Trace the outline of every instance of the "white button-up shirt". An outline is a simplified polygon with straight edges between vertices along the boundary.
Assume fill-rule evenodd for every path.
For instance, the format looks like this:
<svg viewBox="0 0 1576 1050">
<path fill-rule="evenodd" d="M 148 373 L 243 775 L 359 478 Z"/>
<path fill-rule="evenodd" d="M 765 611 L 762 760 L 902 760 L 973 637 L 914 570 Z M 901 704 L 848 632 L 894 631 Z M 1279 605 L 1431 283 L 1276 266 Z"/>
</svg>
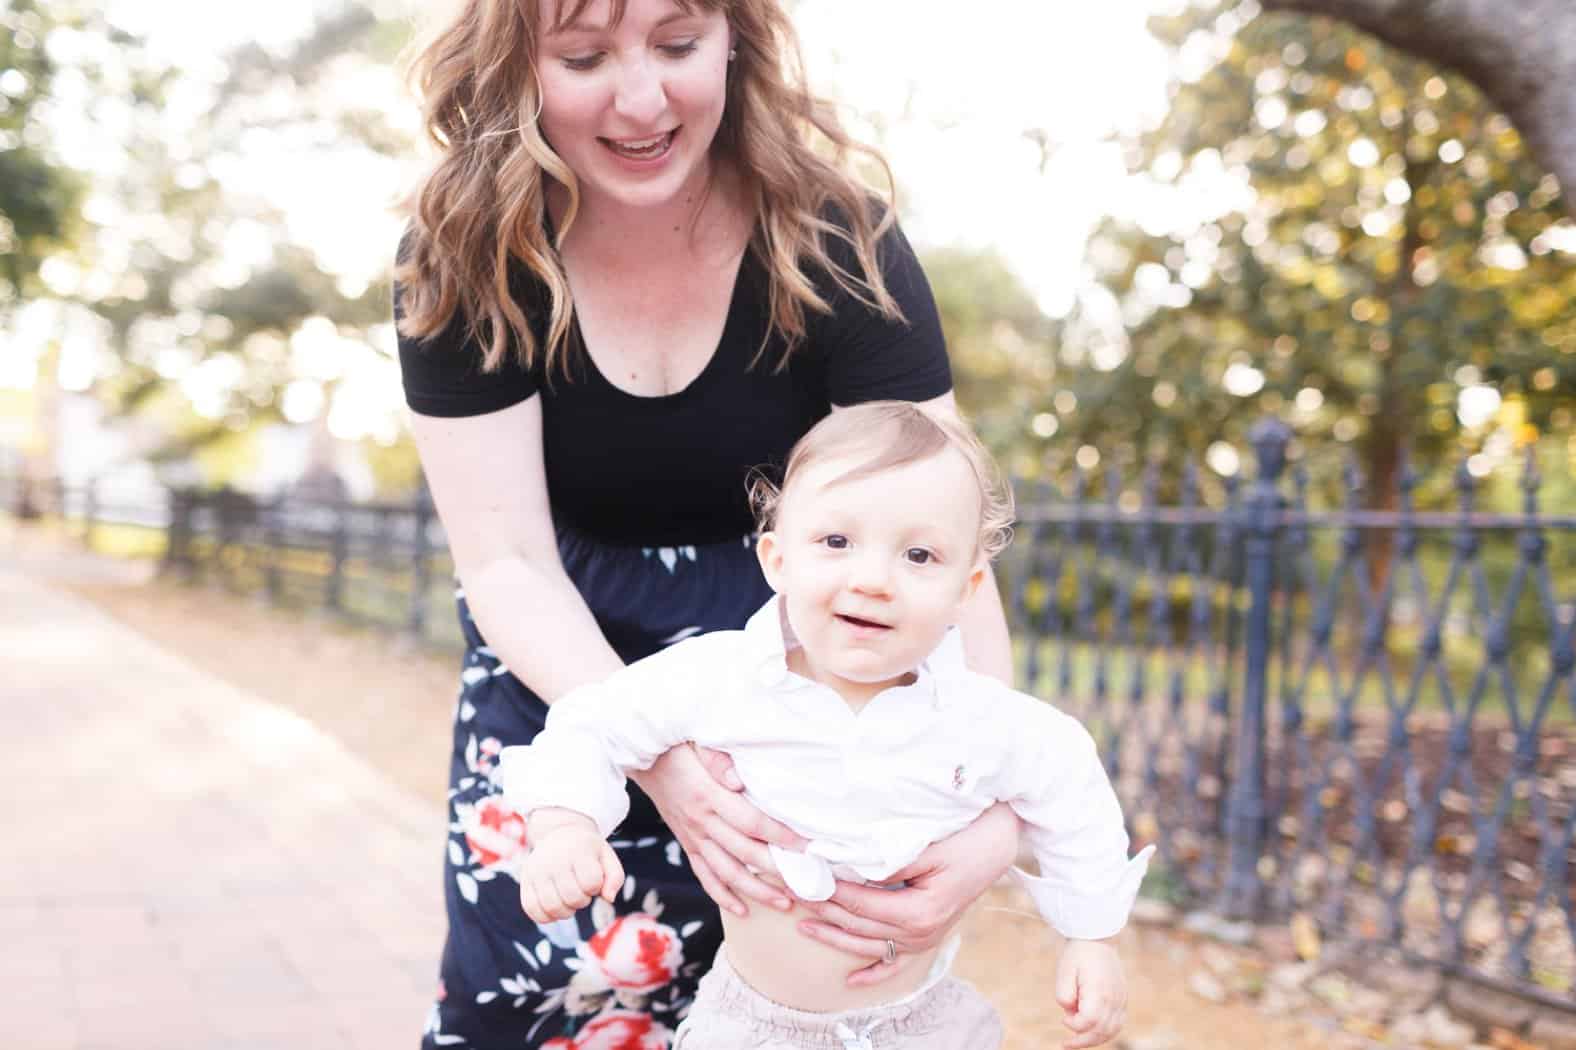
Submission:
<svg viewBox="0 0 1576 1050">
<path fill-rule="evenodd" d="M 646 769 L 666 751 L 687 741 L 729 753 L 751 802 L 810 841 L 803 853 L 772 846 L 772 856 L 786 885 L 803 900 L 826 900 L 838 876 L 886 883 L 929 845 L 965 827 L 995 802 L 1006 801 L 1020 817 L 1041 875 L 1013 870 L 1046 920 L 1067 938 L 1096 939 L 1113 935 L 1124 926 L 1154 846 L 1129 859 L 1121 811 L 1092 739 L 1080 723 L 1050 705 L 966 668 L 955 629 L 918 669 L 913 684 L 883 691 L 856 713 L 834 690 L 789 671 L 785 657 L 793 645 L 776 598 L 739 630 L 688 638 L 601 681 L 572 691 L 551 706 L 545 728 L 531 745 L 504 748 L 498 773 L 508 801 L 524 814 L 541 807 L 562 807 L 588 815 L 606 836 L 627 816 L 626 772 Z"/>
</svg>

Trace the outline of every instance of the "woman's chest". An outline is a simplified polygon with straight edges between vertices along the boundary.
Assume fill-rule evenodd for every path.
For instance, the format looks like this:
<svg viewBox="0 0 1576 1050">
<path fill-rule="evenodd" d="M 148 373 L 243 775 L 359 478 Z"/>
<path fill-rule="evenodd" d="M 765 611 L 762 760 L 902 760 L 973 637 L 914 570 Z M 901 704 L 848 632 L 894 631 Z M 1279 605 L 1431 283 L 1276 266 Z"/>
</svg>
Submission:
<svg viewBox="0 0 1576 1050">
<path fill-rule="evenodd" d="M 609 384 L 630 396 L 652 398 L 671 396 L 689 387 L 708 369 L 726 335 L 735 304 L 739 259 L 730 259 L 725 264 L 688 267 L 677 263 L 659 270 L 636 273 L 571 276 L 578 339 L 591 367 Z"/>
</svg>

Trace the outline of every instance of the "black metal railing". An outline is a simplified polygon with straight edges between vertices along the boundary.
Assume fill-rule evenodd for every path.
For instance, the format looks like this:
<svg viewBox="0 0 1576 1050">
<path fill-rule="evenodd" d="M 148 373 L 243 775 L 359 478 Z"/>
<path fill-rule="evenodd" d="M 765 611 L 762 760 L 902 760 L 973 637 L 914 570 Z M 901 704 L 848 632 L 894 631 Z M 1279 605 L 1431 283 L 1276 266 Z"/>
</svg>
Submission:
<svg viewBox="0 0 1576 1050">
<path fill-rule="evenodd" d="M 1233 916 L 1261 918 L 1304 912 L 1332 934 L 1402 948 L 1405 954 L 1548 1003 L 1571 1006 L 1576 944 L 1571 875 L 1576 824 L 1576 643 L 1576 515 L 1539 511 L 1540 480 L 1530 458 L 1520 481 L 1520 513 L 1478 512 L 1479 479 L 1463 467 L 1453 478 L 1454 511 L 1419 511 L 1413 504 L 1419 480 L 1402 466 L 1390 510 L 1363 509 L 1364 480 L 1350 468 L 1336 483 L 1345 506 L 1312 510 L 1308 471 L 1287 468 L 1288 430 L 1273 419 L 1254 429 L 1257 476 L 1248 484 L 1226 479 L 1219 501 L 1203 507 L 1197 473 L 1185 472 L 1170 506 L 1161 506 L 1156 470 L 1125 495 L 1120 473 L 1107 473 L 1101 501 L 1088 497 L 1093 479 L 1077 476 L 1067 488 L 1020 484 L 1020 540 L 1002 566 L 1024 686 L 1082 717 L 1099 739 L 1138 838 L 1159 843 L 1158 888 Z"/>
<path fill-rule="evenodd" d="M 1353 470 L 1321 485 L 1340 505 L 1316 509 L 1305 464 L 1287 465 L 1289 431 L 1272 419 L 1254 429 L 1254 480 L 1223 479 L 1208 500 L 1203 474 L 1186 468 L 1169 490 L 1153 468 L 1129 491 L 1118 471 L 1069 483 L 1019 482 L 1019 536 L 999 565 L 1024 687 L 1083 718 L 1100 743 L 1138 839 L 1159 844 L 1148 890 L 1244 919 L 1306 914 L 1334 938 L 1399 947 L 1410 956 L 1541 1001 L 1569 1007 L 1576 973 L 1576 732 L 1576 514 L 1539 510 L 1540 479 L 1530 463 L 1520 480 L 1519 514 L 1479 510 L 1481 480 L 1464 468 L 1450 481 L 1455 509 L 1416 509 L 1419 479 L 1400 469 L 1390 509 L 1366 509 L 1363 479 Z M 62 519 L 106 548 L 128 529 L 152 534 L 165 572 L 411 634 L 446 646 L 457 644 L 450 562 L 432 506 L 424 500 L 380 504 L 255 498 L 231 491 L 169 491 L 157 506 L 117 498 L 107 487 L 13 486 L 8 507 Z"/>
</svg>

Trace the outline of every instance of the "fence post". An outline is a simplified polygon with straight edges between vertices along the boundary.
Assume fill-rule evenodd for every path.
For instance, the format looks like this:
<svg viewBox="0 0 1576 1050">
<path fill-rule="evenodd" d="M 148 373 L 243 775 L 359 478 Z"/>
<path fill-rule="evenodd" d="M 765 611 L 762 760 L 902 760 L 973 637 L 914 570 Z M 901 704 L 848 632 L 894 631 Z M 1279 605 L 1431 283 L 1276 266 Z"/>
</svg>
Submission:
<svg viewBox="0 0 1576 1050">
<path fill-rule="evenodd" d="M 95 520 L 98 514 L 98 495 L 97 488 L 98 482 L 96 476 L 91 476 L 84 482 L 83 509 L 83 517 L 81 535 L 81 541 L 85 549 L 91 550 L 93 546 L 93 540 Z"/>
<path fill-rule="evenodd" d="M 343 611 L 344 574 L 349 550 L 349 508 L 344 500 L 336 499 L 330 504 L 334 510 L 334 530 L 331 541 L 331 552 L 332 562 L 330 574 L 325 584 L 325 604 L 328 609 L 337 613 Z"/>
<path fill-rule="evenodd" d="M 263 522 L 263 548 L 265 589 L 269 603 L 275 607 L 283 603 L 283 583 L 281 563 L 284 556 L 284 537 L 281 523 L 285 512 L 285 497 L 282 492 L 276 494 L 270 499 L 258 505 Z"/>
<path fill-rule="evenodd" d="M 1235 729 L 1235 766 L 1227 808 L 1229 858 L 1220 910 L 1234 918 L 1257 918 L 1264 899 L 1264 886 L 1258 870 L 1266 828 L 1265 795 L 1265 722 L 1268 668 L 1271 653 L 1275 546 L 1281 500 L 1278 489 L 1291 432 L 1282 421 L 1269 416 L 1255 424 L 1250 433 L 1258 464 L 1257 476 L 1248 493 L 1245 507 L 1244 568 L 1250 603 L 1244 626 L 1245 659 L 1242 698 Z"/>
<path fill-rule="evenodd" d="M 424 635 L 426 625 L 428 592 L 430 588 L 430 547 L 428 533 L 433 514 L 433 506 L 428 492 L 424 486 L 416 495 L 412 502 L 414 525 L 411 574 L 411 585 L 408 630 L 417 639 Z"/>
</svg>

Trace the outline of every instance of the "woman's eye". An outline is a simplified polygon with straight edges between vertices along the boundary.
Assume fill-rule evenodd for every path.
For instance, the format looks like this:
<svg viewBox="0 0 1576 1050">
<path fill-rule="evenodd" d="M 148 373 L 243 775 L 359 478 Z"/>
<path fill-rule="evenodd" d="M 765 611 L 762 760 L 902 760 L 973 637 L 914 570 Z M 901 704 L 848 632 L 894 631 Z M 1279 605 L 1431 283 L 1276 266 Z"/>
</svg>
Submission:
<svg viewBox="0 0 1576 1050">
<path fill-rule="evenodd" d="M 683 42 L 659 45 L 659 49 L 665 54 L 672 58 L 682 58 L 694 52 L 697 47 L 698 39 L 691 39 Z"/>
<path fill-rule="evenodd" d="M 824 545 L 833 550 L 841 550 L 845 549 L 849 546 L 849 542 L 846 536 L 839 534 L 831 534 L 824 537 L 822 541 Z"/>
<path fill-rule="evenodd" d="M 592 69 L 600 63 L 602 58 L 602 53 L 592 53 L 584 55 L 567 55 L 562 58 L 563 65 L 572 70 L 583 71 Z"/>
<path fill-rule="evenodd" d="M 905 553 L 905 557 L 909 563 L 917 565 L 924 565 L 930 563 L 934 557 L 931 551 L 918 547 L 908 549 Z"/>
</svg>

